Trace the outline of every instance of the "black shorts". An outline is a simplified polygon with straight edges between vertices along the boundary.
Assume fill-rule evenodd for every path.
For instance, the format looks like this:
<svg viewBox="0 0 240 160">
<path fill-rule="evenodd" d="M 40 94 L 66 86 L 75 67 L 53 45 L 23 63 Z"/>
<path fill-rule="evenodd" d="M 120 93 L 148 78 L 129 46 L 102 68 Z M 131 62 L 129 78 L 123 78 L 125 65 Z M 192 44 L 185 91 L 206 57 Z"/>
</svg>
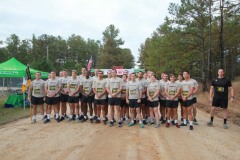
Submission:
<svg viewBox="0 0 240 160">
<path fill-rule="evenodd" d="M 87 97 L 83 95 L 82 94 L 82 98 L 81 102 L 84 103 L 93 103 L 94 99 L 94 96 L 92 95 Z"/>
<path fill-rule="evenodd" d="M 49 105 L 54 105 L 60 102 L 60 97 L 48 97 L 47 95 L 46 100 L 46 104 Z"/>
<path fill-rule="evenodd" d="M 137 99 L 129 99 L 129 107 L 132 108 L 139 108 L 140 107 L 140 103 L 136 102 L 139 100 Z"/>
<path fill-rule="evenodd" d="M 169 108 L 177 108 L 178 106 L 178 101 L 176 101 L 166 100 L 166 107 Z"/>
<path fill-rule="evenodd" d="M 68 101 L 70 103 L 78 103 L 79 101 L 79 96 L 75 97 L 73 96 L 69 96 Z"/>
<path fill-rule="evenodd" d="M 83 97 L 82 93 L 79 93 L 79 99 L 82 99 L 82 95 Z"/>
<path fill-rule="evenodd" d="M 160 105 L 161 106 L 166 107 L 166 100 L 163 100 L 159 99 Z"/>
<path fill-rule="evenodd" d="M 197 102 L 197 98 L 195 96 L 192 100 L 192 104 L 198 103 Z"/>
<path fill-rule="evenodd" d="M 142 98 L 141 100 L 141 104 L 147 105 L 148 103 L 147 102 L 147 98 Z"/>
<path fill-rule="evenodd" d="M 187 101 L 182 101 L 181 105 L 184 107 L 188 107 L 192 105 L 192 100 L 185 100 Z"/>
<path fill-rule="evenodd" d="M 61 103 L 62 102 L 66 102 L 64 103 L 68 102 L 68 99 L 69 95 L 65 94 L 63 94 L 61 92 L 60 98 Z"/>
<path fill-rule="evenodd" d="M 228 99 L 224 98 L 221 98 L 213 97 L 212 106 L 217 107 L 224 108 L 228 108 Z"/>
<path fill-rule="evenodd" d="M 123 107 L 128 108 L 128 104 L 127 104 L 125 99 L 121 99 L 121 104 L 120 105 L 123 109 Z"/>
<path fill-rule="evenodd" d="M 103 105 L 107 104 L 106 101 L 106 99 L 95 99 L 94 102 L 96 105 Z"/>
<path fill-rule="evenodd" d="M 115 105 L 116 105 L 120 106 L 121 102 L 121 98 L 117 98 L 116 97 L 112 98 L 108 98 L 108 104 L 112 106 Z"/>
<path fill-rule="evenodd" d="M 181 103 L 182 103 L 183 99 L 182 101 L 182 98 L 178 98 L 178 102 Z"/>
<path fill-rule="evenodd" d="M 43 99 L 45 98 L 43 97 L 36 97 L 32 96 L 31 99 L 31 103 L 34 105 L 42 105 L 44 103 Z"/>
<path fill-rule="evenodd" d="M 148 104 L 147 104 L 149 108 L 153 108 L 158 107 L 159 103 L 159 101 L 152 101 L 154 102 L 148 101 Z"/>
</svg>

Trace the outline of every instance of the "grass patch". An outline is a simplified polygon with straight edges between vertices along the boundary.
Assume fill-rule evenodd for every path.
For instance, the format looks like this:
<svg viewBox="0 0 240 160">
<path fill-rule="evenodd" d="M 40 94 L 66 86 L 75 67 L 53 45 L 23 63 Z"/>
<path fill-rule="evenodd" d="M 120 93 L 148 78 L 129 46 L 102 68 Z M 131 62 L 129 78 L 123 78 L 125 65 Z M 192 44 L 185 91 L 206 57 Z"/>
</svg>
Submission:
<svg viewBox="0 0 240 160">
<path fill-rule="evenodd" d="M 0 125 L 2 125 L 10 122 L 15 121 L 21 118 L 28 117 L 30 114 L 30 109 L 26 107 L 25 111 L 23 108 L 23 107 L 8 108 L 4 108 L 4 104 L 6 100 L 6 97 L 4 97 L 0 99 Z"/>
</svg>

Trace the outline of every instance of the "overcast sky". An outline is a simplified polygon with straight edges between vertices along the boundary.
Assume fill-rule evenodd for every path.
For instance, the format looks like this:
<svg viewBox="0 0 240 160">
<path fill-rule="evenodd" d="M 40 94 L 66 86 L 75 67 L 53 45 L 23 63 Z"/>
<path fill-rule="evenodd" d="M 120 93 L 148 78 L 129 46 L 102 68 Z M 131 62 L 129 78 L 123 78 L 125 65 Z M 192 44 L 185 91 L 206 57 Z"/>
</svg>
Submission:
<svg viewBox="0 0 240 160">
<path fill-rule="evenodd" d="M 120 31 L 119 37 L 120 37 L 125 41 L 124 48 L 130 48 L 136 60 L 138 56 L 138 50 L 147 37 L 150 37 L 155 29 L 164 22 L 164 18 L 168 15 L 168 7 L 170 2 L 180 3 L 180 0 L 1 0 L 0 7 L 0 40 L 4 40 L 12 34 L 18 35 L 20 39 L 31 39 L 32 35 L 40 36 L 41 34 L 45 34 L 57 36 L 59 35 L 66 39 L 72 34 L 81 35 L 85 40 L 89 38 L 97 40 L 102 40 L 102 33 L 110 24 L 114 24 Z"/>
</svg>

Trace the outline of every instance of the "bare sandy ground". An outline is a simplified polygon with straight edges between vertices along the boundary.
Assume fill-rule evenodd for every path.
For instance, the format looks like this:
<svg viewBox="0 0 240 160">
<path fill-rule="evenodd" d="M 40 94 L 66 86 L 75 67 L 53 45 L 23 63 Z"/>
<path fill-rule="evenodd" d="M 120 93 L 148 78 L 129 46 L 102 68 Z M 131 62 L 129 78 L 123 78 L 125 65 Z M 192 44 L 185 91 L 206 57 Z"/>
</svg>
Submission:
<svg viewBox="0 0 240 160">
<path fill-rule="evenodd" d="M 222 120 L 215 118 L 214 127 L 209 127 L 205 125 L 209 118 L 209 114 L 198 110 L 198 115 L 199 125 L 195 126 L 193 131 L 190 131 L 188 127 L 182 127 L 179 129 L 173 126 L 167 128 L 163 125 L 157 129 L 152 126 L 146 126 L 143 130 L 137 125 L 129 128 L 126 124 L 121 128 L 115 126 L 111 128 L 102 124 L 92 124 L 88 122 L 84 123 L 77 123 L 74 121 L 69 123 L 65 121 L 58 123 L 52 119 L 51 123 L 47 124 L 40 123 L 39 116 L 37 118 L 38 122 L 35 124 L 30 124 L 30 118 L 23 119 L 10 123 L 6 125 L 0 126 L 0 160 L 20 159 L 33 160 L 75 160 L 79 159 L 86 160 L 123 160 L 127 159 L 136 160 L 154 160 L 183 159 L 188 160 L 193 159 L 197 160 L 200 159 L 204 160 L 209 159 L 226 159 L 235 160 L 240 159 L 240 127 L 233 124 L 229 123 L 229 129 L 222 129 Z"/>
</svg>

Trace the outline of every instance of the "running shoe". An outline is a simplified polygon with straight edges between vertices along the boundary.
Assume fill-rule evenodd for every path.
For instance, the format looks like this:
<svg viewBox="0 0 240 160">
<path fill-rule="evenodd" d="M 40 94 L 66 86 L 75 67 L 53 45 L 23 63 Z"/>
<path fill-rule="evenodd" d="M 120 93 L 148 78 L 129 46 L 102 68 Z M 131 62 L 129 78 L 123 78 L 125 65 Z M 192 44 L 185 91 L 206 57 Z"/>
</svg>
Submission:
<svg viewBox="0 0 240 160">
<path fill-rule="evenodd" d="M 138 123 L 136 122 L 138 121 L 134 120 L 134 124 Z"/>
<path fill-rule="evenodd" d="M 36 123 L 36 119 L 32 119 L 32 123 L 31 121 L 32 124 Z"/>
<path fill-rule="evenodd" d="M 57 120 L 56 121 L 59 123 L 60 121 L 59 117 L 55 119 Z"/>
<path fill-rule="evenodd" d="M 228 128 L 227 124 L 223 124 L 223 128 L 225 129 L 229 129 Z"/>
<path fill-rule="evenodd" d="M 181 123 L 180 126 L 187 126 L 187 124 Z"/>
<path fill-rule="evenodd" d="M 168 122 L 164 125 L 168 128 L 170 125 L 170 123 Z"/>
<path fill-rule="evenodd" d="M 213 122 L 212 121 L 208 121 L 210 122 L 207 122 L 208 127 L 209 126 L 213 126 Z"/>
<path fill-rule="evenodd" d="M 122 122 L 120 122 L 122 121 L 118 122 L 118 127 L 122 127 Z"/>
<path fill-rule="evenodd" d="M 134 122 L 130 122 L 128 125 L 129 127 L 134 126 Z"/>
<path fill-rule="evenodd" d="M 147 123 L 145 119 L 143 121 L 144 126 L 145 125 L 147 125 Z"/>
<path fill-rule="evenodd" d="M 175 125 L 178 129 L 179 128 L 181 127 L 177 124 L 179 123 L 175 123 Z"/>
<path fill-rule="evenodd" d="M 161 124 L 165 124 L 167 121 L 163 119 L 161 123 Z"/>
<path fill-rule="evenodd" d="M 46 116 L 45 114 L 44 119 L 47 119 L 47 115 Z"/>
<path fill-rule="evenodd" d="M 106 121 L 108 121 L 108 117 L 105 117 Z"/>
<path fill-rule="evenodd" d="M 189 127 L 190 130 L 193 130 L 193 126 L 191 124 Z"/>
<path fill-rule="evenodd" d="M 69 117 L 70 118 L 67 118 L 68 123 L 69 122 L 73 120 L 73 119 Z"/>
<path fill-rule="evenodd" d="M 50 121 L 50 119 L 45 119 L 44 124 L 51 122 Z"/>
<path fill-rule="evenodd" d="M 175 123 L 173 119 L 171 122 L 172 125 L 175 125 Z"/>
<path fill-rule="evenodd" d="M 159 122 L 158 124 L 157 122 L 155 126 L 153 127 L 157 128 L 161 127 L 160 126 Z"/>
<path fill-rule="evenodd" d="M 139 123 L 140 127 L 143 128 L 144 128 L 144 124 L 143 123 Z"/>
<path fill-rule="evenodd" d="M 81 122 L 80 117 L 79 117 L 77 118 L 76 119 L 77 123 Z"/>
<path fill-rule="evenodd" d="M 110 127 L 111 127 L 115 124 L 114 123 L 112 120 L 110 123 Z"/>
<path fill-rule="evenodd" d="M 198 123 L 196 119 L 193 120 L 194 125 L 198 125 Z"/>
<path fill-rule="evenodd" d="M 60 119 L 60 121 L 63 121 L 65 119 L 63 115 Z"/>
<path fill-rule="evenodd" d="M 96 123 L 100 123 L 101 122 L 100 119 L 98 119 L 94 122 Z"/>
<path fill-rule="evenodd" d="M 113 120 L 114 124 L 116 121 L 114 117 Z"/>
</svg>

